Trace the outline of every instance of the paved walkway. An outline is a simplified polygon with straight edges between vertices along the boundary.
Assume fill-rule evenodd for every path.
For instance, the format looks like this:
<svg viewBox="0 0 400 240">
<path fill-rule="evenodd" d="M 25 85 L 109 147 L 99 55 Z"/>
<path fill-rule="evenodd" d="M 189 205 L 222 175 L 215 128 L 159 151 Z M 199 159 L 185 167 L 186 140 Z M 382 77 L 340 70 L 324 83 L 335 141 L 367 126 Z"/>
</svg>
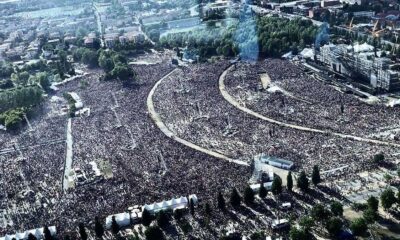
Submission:
<svg viewBox="0 0 400 240">
<path fill-rule="evenodd" d="M 225 100 L 240 110 L 248 114 L 265 121 L 281 126 L 308 132 L 312 132 L 322 134 L 327 134 L 346 139 L 358 141 L 366 142 L 374 144 L 396 147 L 400 148 L 400 144 L 384 141 L 366 138 L 350 135 L 334 132 L 327 131 L 319 129 L 311 128 L 283 122 L 267 117 L 256 112 L 243 106 L 236 100 L 226 90 L 225 84 L 225 80 L 227 73 L 233 68 L 233 64 L 232 66 L 225 70 L 221 75 L 219 79 L 219 88 L 221 93 Z"/>
<path fill-rule="evenodd" d="M 63 182 L 63 186 L 64 192 L 66 189 L 67 191 L 70 186 L 69 180 L 70 178 L 70 174 L 72 169 L 73 155 L 73 146 L 72 127 L 72 121 L 70 117 L 68 120 L 67 130 L 67 134 L 66 143 L 67 144 L 66 157 L 64 169 Z"/>
<path fill-rule="evenodd" d="M 149 113 L 156 125 L 166 136 L 186 146 L 216 158 L 228 161 L 237 164 L 245 166 L 249 166 L 249 164 L 243 161 L 232 159 L 226 156 L 221 154 L 204 148 L 193 143 L 183 139 L 179 137 L 169 129 L 167 127 L 163 122 L 160 116 L 155 109 L 153 100 L 153 96 L 157 88 L 163 81 L 169 77 L 179 69 L 175 69 L 165 76 L 158 81 L 154 86 L 150 92 L 147 99 L 147 105 Z"/>
</svg>

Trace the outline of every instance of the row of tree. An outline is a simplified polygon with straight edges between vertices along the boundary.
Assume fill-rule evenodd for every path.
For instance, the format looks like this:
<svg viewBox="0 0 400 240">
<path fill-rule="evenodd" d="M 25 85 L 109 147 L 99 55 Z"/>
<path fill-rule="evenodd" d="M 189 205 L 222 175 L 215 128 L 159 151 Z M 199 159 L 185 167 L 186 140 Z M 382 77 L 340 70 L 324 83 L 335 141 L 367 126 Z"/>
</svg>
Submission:
<svg viewBox="0 0 400 240">
<path fill-rule="evenodd" d="M 246 17 L 238 21 L 232 20 L 224 22 L 222 27 L 216 27 L 210 26 L 206 28 L 184 33 L 168 34 L 160 39 L 160 45 L 167 48 L 186 47 L 189 49 L 195 49 L 198 51 L 200 58 L 207 58 L 214 55 L 235 56 L 251 53 L 257 56 L 263 56 L 276 57 L 293 49 L 303 48 L 307 45 L 314 43 L 315 37 L 318 31 L 317 27 L 313 26 L 312 22 L 308 20 L 297 19 L 291 20 L 275 17 Z"/>
<path fill-rule="evenodd" d="M 42 89 L 36 85 L 31 86 L 19 87 L 7 90 L 0 91 L 0 113 L 3 113 L 11 109 L 26 107 L 28 108 L 37 105 L 42 101 L 43 93 Z"/>
<path fill-rule="evenodd" d="M 127 60 L 124 56 L 114 51 L 108 50 L 100 50 L 99 55 L 98 61 L 99 65 L 106 73 L 104 78 L 105 80 L 118 79 L 123 81 L 124 85 L 129 85 L 137 80 L 137 76 L 131 67 L 129 67 Z"/>
</svg>

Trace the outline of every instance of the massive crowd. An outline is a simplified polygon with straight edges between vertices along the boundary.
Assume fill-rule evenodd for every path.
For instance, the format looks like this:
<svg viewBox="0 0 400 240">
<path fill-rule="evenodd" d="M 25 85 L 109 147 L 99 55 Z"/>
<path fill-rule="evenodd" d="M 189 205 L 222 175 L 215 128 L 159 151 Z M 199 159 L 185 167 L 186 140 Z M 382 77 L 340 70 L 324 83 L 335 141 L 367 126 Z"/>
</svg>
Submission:
<svg viewBox="0 0 400 240">
<path fill-rule="evenodd" d="M 12 132 L 0 131 L 0 163 L 2 167 L 0 168 L 1 208 L 0 235 L 7 233 L 11 233 L 17 229 L 24 230 L 36 228 L 38 220 L 43 219 L 50 222 L 56 214 L 57 209 L 55 207 L 62 194 L 62 178 L 65 155 L 65 132 L 67 120 L 65 116 L 54 114 L 50 101 L 46 101 L 39 107 L 34 115 L 27 117 L 30 124 L 25 124 L 22 129 L 16 132 Z"/>
<path fill-rule="evenodd" d="M 113 178 L 99 182 L 76 187 L 63 194 L 61 183 L 63 176 L 63 163 L 65 159 L 65 143 L 55 145 L 27 151 L 28 160 L 24 174 L 31 186 L 22 185 L 18 188 L 20 183 L 18 174 L 7 172 L 0 176 L 2 181 L 9 181 L 6 185 L 16 194 L 27 189 L 32 189 L 38 197 L 26 200 L 32 206 L 38 206 L 34 215 L 9 214 L 15 223 L 3 230 L 11 233 L 32 225 L 39 226 L 50 224 L 55 224 L 60 232 L 75 231 L 77 223 L 91 221 L 96 216 L 104 217 L 110 214 L 124 211 L 131 205 L 148 203 L 196 193 L 201 199 L 215 199 L 217 193 L 220 189 L 229 191 L 233 186 L 243 189 L 251 174 L 249 168 L 221 161 L 185 147 L 166 137 L 154 124 L 147 112 L 146 98 L 156 81 L 173 69 L 171 65 L 163 63 L 150 67 L 134 67 L 140 79 L 138 84 L 124 88 L 120 82 L 102 82 L 98 74 L 94 73 L 85 78 L 86 84 L 78 81 L 66 83 L 57 94 L 61 97 L 64 92 L 76 92 L 81 98 L 85 106 L 91 109 L 91 116 L 72 118 L 73 148 L 73 168 L 77 167 L 89 172 L 89 162 L 103 160 L 111 163 Z M 22 168 L 16 164 L 18 155 L 4 157 L 17 172 Z M 48 126 L 31 124 L 36 128 L 51 129 L 57 124 L 48 119 Z M 64 115 L 64 124 L 59 126 L 65 139 L 66 119 Z M 51 139 L 59 137 L 42 133 L 41 139 Z M 19 197 L 10 194 L 5 197 L 9 201 L 13 201 Z M 29 165 L 30 160 L 35 166 Z M 19 201 L 14 202 L 19 207 Z"/>
<path fill-rule="evenodd" d="M 248 107 L 265 115 L 282 121 L 324 130 L 356 135 L 362 137 L 378 138 L 382 136 L 384 140 L 396 141 L 397 138 L 389 138 L 388 135 L 397 136 L 396 130 L 390 134 L 380 134 L 388 130 L 394 130 L 399 129 L 400 125 L 399 117 L 400 111 L 398 107 L 386 107 L 381 104 L 369 104 L 352 94 L 346 94 L 338 90 L 338 87 L 317 80 L 303 71 L 301 67 L 284 60 L 274 59 L 269 59 L 255 64 L 237 64 L 237 67 L 228 76 L 226 81 L 229 91 L 237 97 L 245 102 Z M 267 72 L 271 79 L 271 88 L 277 87 L 284 91 L 260 91 L 260 78 L 259 73 Z"/>
<path fill-rule="evenodd" d="M 160 84 L 155 95 L 155 106 L 166 125 L 180 137 L 195 143 L 205 148 L 220 152 L 230 157 L 250 162 L 256 154 L 265 153 L 293 161 L 298 169 L 306 169 L 309 173 L 314 165 L 319 165 L 323 171 L 348 166 L 347 172 L 354 172 L 367 168 L 372 156 L 379 152 L 384 152 L 387 156 L 397 150 L 392 148 L 344 139 L 329 135 L 307 132 L 278 126 L 254 118 L 230 105 L 221 95 L 218 86 L 218 76 L 229 66 L 228 61 L 215 64 L 206 64 L 191 66 L 178 71 Z M 243 75 L 244 81 L 257 74 L 257 70 L 252 69 L 255 73 L 247 72 Z M 229 74 L 227 83 L 233 78 L 242 83 L 239 75 Z M 283 77 L 291 76 L 290 72 L 282 69 Z M 253 84 L 252 89 L 259 89 L 258 82 Z M 278 109 L 280 103 L 275 103 L 273 109 Z M 271 75 L 272 79 L 277 76 Z M 237 66 L 237 71 L 241 69 Z"/>
<path fill-rule="evenodd" d="M 10 233 L 46 225 L 56 225 L 60 233 L 75 232 L 78 222 L 90 223 L 96 216 L 103 218 L 108 215 L 124 211 L 131 205 L 150 203 L 174 197 L 196 194 L 202 200 L 215 202 L 217 192 L 221 190 L 227 193 L 234 187 L 243 190 L 252 174 L 250 168 L 214 158 L 184 146 L 165 136 L 155 125 L 147 112 L 146 97 L 155 83 L 175 67 L 166 62 L 150 66 L 133 66 L 139 77 L 139 83 L 124 88 L 119 81 L 101 81 L 101 73 L 94 71 L 80 81 L 71 81 L 60 87 L 57 96 L 61 98 L 64 92 L 77 92 L 86 107 L 90 108 L 90 116 L 72 118 L 73 152 L 73 168 L 80 168 L 87 172 L 92 161 L 105 161 L 110 163 L 114 178 L 79 186 L 64 193 L 62 185 L 66 146 L 65 142 L 52 142 L 56 139 L 65 139 L 67 117 L 50 115 L 51 104 L 42 106 L 49 112 L 44 117 L 31 118 L 32 132 L 27 125 L 19 134 L 1 133 L 0 149 L 11 149 L 16 141 L 22 150 L 0 155 L 1 207 L 7 226 L 0 227 L 0 234 Z M 349 164 L 348 173 L 368 167 L 366 163 L 373 154 L 380 151 L 389 154 L 395 150 L 390 148 L 279 127 L 256 119 L 241 112 L 224 100 L 218 89 L 218 77 L 229 65 L 228 61 L 214 64 L 204 64 L 181 67 L 161 84 L 154 95 L 156 109 L 167 126 L 182 138 L 232 158 L 241 159 L 250 163 L 254 155 L 263 152 L 294 161 L 298 168 L 310 169 L 315 164 L 319 164 L 322 171 Z M 253 229 L 255 225 L 261 228 L 266 226 L 258 215 L 255 222 L 246 221 L 239 225 L 238 229 Z M 225 216 L 217 215 L 211 224 L 222 227 L 230 220 Z M 272 220 L 274 214 L 264 209 L 256 209 Z M 290 73 L 285 71 L 283 77 Z"/>
</svg>

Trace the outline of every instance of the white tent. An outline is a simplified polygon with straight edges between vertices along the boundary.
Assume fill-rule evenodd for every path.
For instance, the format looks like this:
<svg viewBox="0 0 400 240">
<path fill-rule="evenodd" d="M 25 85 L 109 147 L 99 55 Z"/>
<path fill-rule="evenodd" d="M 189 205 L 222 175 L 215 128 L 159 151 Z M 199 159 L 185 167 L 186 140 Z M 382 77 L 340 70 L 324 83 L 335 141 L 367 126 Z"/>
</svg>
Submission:
<svg viewBox="0 0 400 240">
<path fill-rule="evenodd" d="M 187 207 L 189 201 L 187 197 L 179 197 L 181 198 L 176 198 L 166 201 L 155 203 L 148 205 L 144 205 L 143 208 L 144 209 L 148 210 L 150 213 L 154 214 L 162 210 L 174 210 L 179 208 L 183 208 Z M 191 195 L 191 197 L 192 199 L 193 197 L 195 205 L 198 201 L 196 195 Z"/>
<path fill-rule="evenodd" d="M 33 234 L 37 239 L 41 239 L 43 238 L 43 234 L 44 228 L 36 228 L 38 229 L 33 229 L 22 232 L 17 233 L 14 235 L 7 235 L 4 237 L 0 238 L 0 240 L 10 240 L 14 239 L 19 240 L 27 240 L 29 235 L 29 234 Z M 57 232 L 55 226 L 50 226 L 52 227 L 49 227 L 50 234 L 53 236 L 55 236 Z"/>
<path fill-rule="evenodd" d="M 27 232 L 23 232 L 21 233 L 17 233 L 16 235 L 16 239 L 24 239 L 28 237 L 28 236 Z"/>
<path fill-rule="evenodd" d="M 300 56 L 302 56 L 304 58 L 312 58 L 310 59 L 314 58 L 314 49 L 310 48 L 305 48 L 300 52 Z"/>
<path fill-rule="evenodd" d="M 356 44 L 353 46 L 354 50 L 354 52 L 369 52 L 374 50 L 374 47 L 366 43 L 362 44 Z"/>
<path fill-rule="evenodd" d="M 11 240 L 16 237 L 15 236 L 15 235 L 6 235 L 5 238 L 5 240 Z"/>
<path fill-rule="evenodd" d="M 129 213 L 118 213 L 120 214 L 111 215 L 106 218 L 106 228 L 111 228 L 112 222 L 112 218 L 115 217 L 115 219 L 118 225 L 121 227 L 129 226 L 130 224 L 130 218 Z"/>
<path fill-rule="evenodd" d="M 189 196 L 189 201 L 192 200 L 193 200 L 193 203 L 196 204 L 198 203 L 198 199 L 196 195 L 194 194 L 190 195 Z"/>
</svg>

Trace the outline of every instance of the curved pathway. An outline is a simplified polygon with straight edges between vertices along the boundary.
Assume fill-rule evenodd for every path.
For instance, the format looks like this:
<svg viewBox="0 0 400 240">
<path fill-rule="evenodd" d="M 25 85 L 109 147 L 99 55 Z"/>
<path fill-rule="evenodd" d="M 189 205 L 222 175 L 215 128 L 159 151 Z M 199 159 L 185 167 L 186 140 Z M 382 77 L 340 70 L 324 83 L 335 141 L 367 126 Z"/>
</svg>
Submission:
<svg viewBox="0 0 400 240">
<path fill-rule="evenodd" d="M 155 123 L 158 128 L 168 137 L 188 147 L 206 154 L 211 156 L 217 158 L 230 162 L 241 165 L 245 166 L 249 166 L 249 164 L 243 161 L 232 159 L 226 156 L 221 154 L 204 148 L 193 143 L 183 139 L 179 137 L 169 129 L 167 127 L 163 122 L 160 116 L 155 109 L 153 100 L 153 96 L 157 88 L 162 82 L 163 80 L 167 79 L 171 75 L 179 69 L 175 69 L 165 76 L 158 81 L 154 86 L 150 92 L 147 99 L 147 106 L 150 116 Z"/>
<path fill-rule="evenodd" d="M 316 133 L 333 135 L 341 138 L 370 143 L 395 147 L 399 147 L 400 149 L 400 144 L 393 143 L 385 141 L 378 140 L 366 138 L 345 134 L 334 132 L 327 131 L 319 129 L 311 128 L 283 122 L 267 117 L 256 112 L 243 106 L 228 93 L 225 86 L 225 79 L 227 74 L 233 67 L 233 65 L 228 68 L 220 75 L 219 82 L 219 88 L 222 95 L 226 101 L 227 101 L 235 107 L 244 112 L 255 117 L 268 122 L 281 126 L 299 130 L 308 132 L 312 132 Z"/>
</svg>

